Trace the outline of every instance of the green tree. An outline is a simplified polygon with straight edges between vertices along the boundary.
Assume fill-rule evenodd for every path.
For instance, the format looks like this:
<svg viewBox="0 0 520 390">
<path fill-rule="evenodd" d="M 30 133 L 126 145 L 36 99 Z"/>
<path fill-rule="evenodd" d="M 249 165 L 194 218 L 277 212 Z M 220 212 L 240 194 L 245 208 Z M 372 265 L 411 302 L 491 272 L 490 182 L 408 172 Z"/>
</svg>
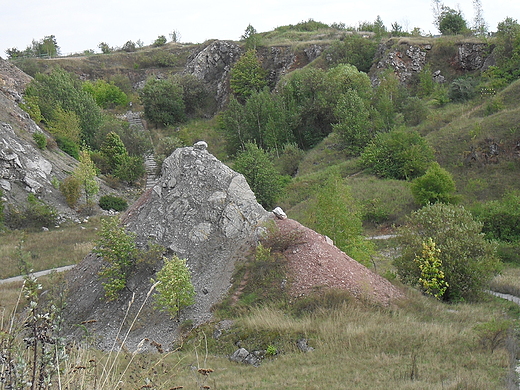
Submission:
<svg viewBox="0 0 520 390">
<path fill-rule="evenodd" d="M 146 172 L 144 164 L 143 156 L 133 156 L 125 155 L 113 173 L 115 177 L 119 178 L 119 179 L 131 184 L 136 182 L 136 181 L 144 176 Z"/>
<path fill-rule="evenodd" d="M 348 90 L 340 99 L 336 108 L 335 115 L 339 122 L 333 125 L 333 129 L 340 137 L 344 145 L 352 155 L 359 155 L 373 135 L 371 125 L 369 122 L 369 112 L 364 103 L 355 90 Z"/>
<path fill-rule="evenodd" d="M 140 93 L 140 97 L 144 107 L 144 114 L 148 119 L 157 125 L 171 125 L 186 121 L 185 106 L 183 99 L 183 91 L 182 87 L 171 79 L 163 79 L 149 78 Z"/>
<path fill-rule="evenodd" d="M 133 234 L 129 233 L 125 230 L 124 226 L 120 225 L 119 218 L 113 218 L 103 219 L 101 224 L 100 237 L 93 252 L 104 259 L 105 265 L 99 273 L 99 275 L 106 280 L 103 284 L 106 299 L 110 301 L 117 299 L 119 292 L 126 287 L 128 277 L 137 257 L 138 253 L 135 242 L 135 238 Z"/>
<path fill-rule="evenodd" d="M 81 143 L 81 132 L 80 121 L 76 113 L 72 111 L 66 111 L 58 106 L 54 111 L 53 115 L 53 119 L 48 122 L 49 132 L 56 137 L 66 138 L 67 139 L 78 145 Z"/>
<path fill-rule="evenodd" d="M 231 69 L 230 78 L 230 86 L 237 99 L 243 102 L 249 98 L 254 93 L 263 90 L 267 83 L 267 72 L 262 67 L 257 55 L 256 50 L 250 49 L 238 59 Z"/>
<path fill-rule="evenodd" d="M 444 280 L 445 276 L 442 267 L 442 262 L 439 256 L 441 252 L 436 246 L 435 241 L 434 243 L 430 236 L 427 241 L 422 243 L 422 253 L 414 258 L 414 260 L 418 265 L 420 272 L 420 276 L 418 281 L 423 291 L 427 294 L 439 299 L 443 296 L 449 284 Z"/>
<path fill-rule="evenodd" d="M 125 145 L 119 136 L 116 132 L 111 131 L 105 138 L 105 140 L 101 146 L 101 152 L 105 156 L 107 160 L 111 170 L 114 171 L 123 163 L 123 161 L 128 155 Z"/>
<path fill-rule="evenodd" d="M 231 99 L 227 109 L 220 116 L 220 126 L 226 136 L 228 152 L 233 155 L 238 151 L 244 149 L 246 143 L 251 142 L 256 144 L 261 148 L 278 152 L 282 149 L 284 144 L 293 141 L 293 136 L 282 101 L 279 95 L 273 94 L 266 88 L 262 92 L 254 93 L 242 106 L 233 96 Z"/>
<path fill-rule="evenodd" d="M 408 180 L 413 179 L 424 174 L 433 160 L 433 150 L 428 144 L 426 140 L 415 130 L 397 129 L 387 133 L 381 133 L 377 134 L 372 142 L 366 147 L 361 155 L 361 163 L 365 167 L 372 173 L 383 178 L 391 178 L 401 180 Z"/>
<path fill-rule="evenodd" d="M 321 69 L 313 67 L 306 67 L 291 72 L 279 83 L 284 107 L 290 121 L 292 130 L 296 141 L 301 149 L 305 150 L 315 145 L 332 131 L 332 122 L 334 121 L 333 108 L 330 107 L 329 102 L 326 98 L 326 72 Z"/>
<path fill-rule="evenodd" d="M 73 175 L 71 175 L 61 182 L 59 188 L 61 193 L 64 195 L 67 205 L 72 208 L 76 207 L 78 203 L 81 196 L 81 184 L 78 178 Z"/>
<path fill-rule="evenodd" d="M 377 49 L 377 40 L 363 38 L 361 35 L 353 34 L 351 36 L 347 36 L 342 40 L 336 40 L 332 41 L 330 47 L 325 52 L 325 57 L 330 65 L 333 66 L 340 64 L 350 64 L 354 66 L 359 70 L 366 73 L 370 70 Z"/>
<path fill-rule="evenodd" d="M 437 162 L 433 162 L 424 175 L 416 178 L 412 181 L 411 188 L 412 195 L 417 203 L 423 206 L 432 203 L 442 202 L 443 203 L 451 203 L 455 201 L 454 193 L 455 191 L 455 183 L 451 174 L 446 170 L 440 166 Z"/>
<path fill-rule="evenodd" d="M 482 3 L 481 0 L 473 0 L 473 6 L 475 15 L 474 17 L 474 21 L 473 30 L 476 36 L 484 36 L 486 35 L 488 31 L 488 27 L 486 21 L 484 20 L 483 13 Z"/>
<path fill-rule="evenodd" d="M 160 35 L 153 43 L 152 45 L 155 47 L 157 47 L 164 46 L 167 42 L 167 40 L 165 36 L 164 35 Z"/>
<path fill-rule="evenodd" d="M 59 55 L 60 51 L 60 49 L 57 43 L 56 39 L 54 35 L 49 35 L 51 36 L 45 36 L 41 42 L 40 48 L 41 52 L 40 54 L 44 54 L 49 57 L 55 57 Z"/>
<path fill-rule="evenodd" d="M 241 37 L 241 40 L 245 42 L 245 46 L 246 50 L 250 50 L 251 49 L 256 50 L 260 43 L 260 37 L 257 32 L 255 28 L 250 24 L 249 24 L 246 29 L 244 33 Z"/>
<path fill-rule="evenodd" d="M 498 240 L 506 242 L 520 243 L 520 193 L 515 191 L 506 193 L 501 199 L 487 202 L 475 207 L 474 213 L 479 221 L 483 223 L 483 231 L 489 239 Z"/>
<path fill-rule="evenodd" d="M 436 24 L 439 31 L 442 35 L 451 35 L 462 34 L 468 30 L 467 24 L 460 10 L 455 10 L 449 7 L 443 5 L 438 19 Z"/>
<path fill-rule="evenodd" d="M 91 198 L 98 193 L 100 188 L 98 183 L 96 180 L 97 170 L 94 164 L 91 159 L 88 151 L 84 150 L 80 152 L 79 159 L 79 163 L 73 172 L 73 176 L 76 177 L 82 188 L 84 192 L 85 197 L 85 201 L 88 206 L 92 204 Z"/>
<path fill-rule="evenodd" d="M 520 24 L 514 19 L 507 17 L 506 19 L 498 24 L 495 41 L 496 47 L 494 52 L 497 62 L 498 69 L 493 69 L 498 76 L 503 78 L 510 82 L 520 77 Z"/>
<path fill-rule="evenodd" d="M 238 172 L 243 174 L 252 191 L 253 191 L 259 203 L 266 209 L 273 208 L 276 202 L 283 190 L 283 183 L 282 178 L 275 168 L 272 159 L 268 153 L 253 143 L 247 143 L 244 150 L 239 153 L 233 167 Z"/>
<path fill-rule="evenodd" d="M 78 119 L 81 130 L 81 138 L 89 147 L 103 121 L 101 108 L 97 105 L 93 97 L 87 92 L 83 90 L 81 81 L 76 77 L 60 68 L 54 68 L 51 73 L 47 74 L 38 73 L 28 87 L 25 93 L 29 96 L 36 96 L 41 113 L 47 123 L 52 123 L 53 120 L 57 120 L 61 109 L 65 112 L 72 112 L 76 114 Z"/>
<path fill-rule="evenodd" d="M 203 116 L 207 113 L 208 109 L 211 109 L 215 102 L 210 93 L 207 87 L 203 81 L 195 76 L 190 74 L 184 74 L 182 75 L 178 74 L 173 77 L 172 81 L 181 86 L 182 90 L 182 99 L 184 103 L 186 115 L 191 118 Z"/>
<path fill-rule="evenodd" d="M 103 54 L 107 54 L 111 52 L 112 50 L 112 49 L 107 43 L 103 42 L 100 42 L 98 46 Z"/>
<path fill-rule="evenodd" d="M 350 188 L 344 184 L 340 176 L 336 174 L 328 178 L 324 184 L 319 188 L 315 198 L 311 203 L 310 208 L 311 212 L 305 224 L 320 233 L 329 237 L 334 241 L 335 246 L 356 260 L 365 264 L 369 263 L 371 254 L 373 253 L 373 244 L 363 236 L 362 215 L 361 209 L 351 194 Z"/>
<path fill-rule="evenodd" d="M 424 242 L 431 238 L 439 250 L 438 258 L 442 263 L 444 278 L 448 285 L 442 299 L 448 301 L 472 300 L 479 297 L 488 286 L 491 279 L 499 266 L 499 262 L 494 245 L 485 239 L 482 229 L 482 224 L 473 219 L 472 214 L 463 207 L 439 203 L 426 206 L 410 215 L 407 219 L 406 224 L 397 231 L 398 244 L 402 249 L 402 255 L 394 261 L 399 276 L 403 282 L 413 285 L 417 285 L 421 276 L 421 270 L 418 263 L 414 261 L 416 254 L 422 252 Z"/>
<path fill-rule="evenodd" d="M 168 312 L 172 318 L 176 317 L 182 308 L 186 307 L 195 303 L 195 293 L 193 285 L 191 281 L 191 275 L 185 259 L 181 259 L 174 255 L 171 259 L 163 258 L 164 265 L 156 274 L 156 279 L 151 279 L 152 285 L 157 283 L 156 292 L 154 296 L 156 304 L 159 310 Z"/>
<path fill-rule="evenodd" d="M 129 155 L 124 144 L 118 134 L 114 132 L 109 132 L 100 148 L 101 153 L 105 156 L 109 164 L 110 168 L 112 172 L 118 169 L 118 168 L 122 163 L 124 159 Z"/>
<path fill-rule="evenodd" d="M 129 99 L 127 95 L 118 87 L 112 83 L 109 83 L 104 80 L 100 79 L 93 82 L 87 81 L 83 83 L 82 89 L 90 93 L 93 97 L 98 105 L 102 108 L 106 109 L 111 108 L 118 106 L 124 107 L 129 103 Z"/>
</svg>

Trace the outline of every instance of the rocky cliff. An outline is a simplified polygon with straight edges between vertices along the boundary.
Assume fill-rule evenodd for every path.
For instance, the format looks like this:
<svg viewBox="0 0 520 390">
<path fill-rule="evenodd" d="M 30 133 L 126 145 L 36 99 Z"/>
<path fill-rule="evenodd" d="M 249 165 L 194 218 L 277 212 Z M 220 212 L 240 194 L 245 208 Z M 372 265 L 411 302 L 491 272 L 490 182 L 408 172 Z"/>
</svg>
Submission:
<svg viewBox="0 0 520 390">
<path fill-rule="evenodd" d="M 245 251 L 255 242 L 262 222 L 272 216 L 259 205 L 243 176 L 233 171 L 209 153 L 204 142 L 200 142 L 192 147 L 180 148 L 164 161 L 161 176 L 156 185 L 145 193 L 128 211 L 122 220 L 128 231 L 135 232 L 138 245 L 145 246 L 150 242 L 162 245 L 168 255 L 174 254 L 187 259 L 196 293 L 196 303 L 181 312 L 181 321 L 190 320 L 196 325 L 211 318 L 210 307 L 219 301 L 229 288 L 235 260 L 244 256 Z M 132 349 L 145 337 L 168 348 L 175 339 L 179 323 L 154 309 L 153 299 L 147 295 L 151 286 L 150 280 L 160 268 L 162 264 L 141 264 L 136 267 L 118 301 L 105 302 L 103 298 L 104 292 L 98 273 L 103 265 L 103 260 L 91 254 L 71 272 L 68 278 L 70 295 L 68 301 L 66 318 L 72 326 L 77 323 L 88 323 L 90 330 L 96 333 L 100 348 L 108 348 L 117 337 L 117 330 L 124 321 L 124 315 L 129 302 L 133 302 L 129 318 L 137 314 L 139 307 L 143 308 L 134 328 L 125 344 Z"/>
<path fill-rule="evenodd" d="M 376 84 L 379 74 L 387 69 L 392 69 L 400 81 L 405 84 L 413 83 L 417 76 L 428 63 L 430 65 L 434 80 L 441 83 L 468 73 L 485 70 L 490 66 L 494 65 L 493 47 L 487 43 L 479 42 L 448 42 L 437 39 L 430 39 L 424 42 L 404 39 L 398 40 L 394 38 L 381 43 L 375 56 L 374 63 L 370 72 L 372 81 Z"/>
<path fill-rule="evenodd" d="M 62 216 L 72 216 L 76 213 L 66 206 L 64 199 L 54 184 L 64 179 L 74 168 L 77 163 L 73 158 L 60 152 L 57 148 L 53 150 L 42 150 L 38 149 L 33 139 L 33 133 L 44 133 L 42 129 L 18 106 L 26 85 L 30 82 L 31 78 L 12 65 L 0 58 L 0 188 L 8 205 L 21 205 L 26 200 L 29 193 L 35 194 L 46 203 L 56 208 Z"/>
</svg>

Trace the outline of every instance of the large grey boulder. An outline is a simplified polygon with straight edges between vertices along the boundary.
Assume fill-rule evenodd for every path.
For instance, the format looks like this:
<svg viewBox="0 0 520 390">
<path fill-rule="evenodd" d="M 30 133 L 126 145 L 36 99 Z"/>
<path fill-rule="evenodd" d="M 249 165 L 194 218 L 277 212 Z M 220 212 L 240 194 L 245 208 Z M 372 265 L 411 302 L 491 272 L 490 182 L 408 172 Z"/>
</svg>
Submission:
<svg viewBox="0 0 520 390">
<path fill-rule="evenodd" d="M 156 185 L 146 193 L 128 212 L 123 221 L 129 231 L 135 232 L 138 245 L 144 246 L 151 241 L 164 246 L 169 252 L 186 259 L 192 273 L 193 282 L 197 293 L 196 304 L 187 310 L 199 321 L 209 318 L 209 309 L 227 291 L 234 266 L 234 259 L 242 254 L 240 248 L 246 247 L 255 241 L 262 221 L 273 215 L 264 210 L 255 197 L 244 177 L 225 165 L 207 151 L 205 142 L 199 142 L 192 147 L 176 149 L 163 163 L 161 176 Z"/>
<path fill-rule="evenodd" d="M 138 308 L 143 307 L 135 326 L 125 341 L 126 348 L 133 349 L 144 339 L 152 340 L 154 345 L 160 344 L 165 351 L 171 346 L 177 336 L 179 323 L 189 320 L 198 325 L 211 319 L 211 307 L 220 300 L 229 288 L 236 259 L 244 257 L 247 250 L 256 242 L 263 221 L 274 216 L 259 205 L 243 176 L 225 165 L 207 151 L 205 142 L 199 142 L 192 147 L 178 148 L 163 163 L 161 175 L 155 186 L 148 190 L 130 208 L 122 219 L 128 231 L 135 233 L 137 245 L 144 247 L 151 243 L 161 244 L 166 250 L 166 256 L 174 254 L 187 260 L 196 294 L 194 305 L 182 310 L 178 322 L 155 309 L 152 296 L 147 296 L 151 286 L 150 280 L 160 268 L 162 264 L 142 264 L 137 266 L 117 301 L 105 302 L 103 288 L 98 274 L 104 263 L 102 259 L 92 254 L 83 260 L 68 276 L 70 294 L 68 301 L 66 317 L 74 329 L 73 323 L 88 323 L 90 332 L 95 333 L 99 348 L 111 348 L 111 341 L 120 338 L 117 333 L 130 301 L 132 302 L 129 319 L 138 314 Z"/>
</svg>

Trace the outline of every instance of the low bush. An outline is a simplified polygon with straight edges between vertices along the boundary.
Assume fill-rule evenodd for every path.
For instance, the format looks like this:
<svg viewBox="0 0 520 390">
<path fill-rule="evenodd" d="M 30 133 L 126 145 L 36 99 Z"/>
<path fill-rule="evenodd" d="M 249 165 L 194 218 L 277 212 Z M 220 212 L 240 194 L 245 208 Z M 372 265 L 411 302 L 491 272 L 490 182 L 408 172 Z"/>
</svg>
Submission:
<svg viewBox="0 0 520 390">
<path fill-rule="evenodd" d="M 126 200 L 120 197 L 112 195 L 103 195 L 99 200 L 99 205 L 102 209 L 107 210 L 111 210 L 118 211 L 118 212 L 126 210 L 128 208 L 128 204 Z"/>
<path fill-rule="evenodd" d="M 472 214 L 461 206 L 457 206 L 438 203 L 425 207 L 411 214 L 407 221 L 406 225 L 398 229 L 398 243 L 402 250 L 401 256 L 395 260 L 395 264 L 399 276 L 403 282 L 418 286 L 422 276 L 420 266 L 415 260 L 417 253 L 421 253 L 424 243 L 431 239 L 439 251 L 438 258 L 442 265 L 441 269 L 448 286 L 442 298 L 446 301 L 474 300 L 481 296 L 484 290 L 488 288 L 492 278 L 499 268 L 499 260 L 496 254 L 495 245 L 485 239 L 481 233 L 483 224 L 474 220 Z"/>
<path fill-rule="evenodd" d="M 414 179 L 411 185 L 411 192 L 416 202 L 420 205 L 424 206 L 428 204 L 440 202 L 445 203 L 453 203 L 456 199 L 453 194 L 455 190 L 455 183 L 451 174 L 436 162 L 433 162 L 424 175 Z"/>
<path fill-rule="evenodd" d="M 38 132 L 34 132 L 36 133 L 33 133 L 33 139 L 36 143 L 39 149 L 45 149 L 47 146 L 47 140 L 46 136 L 42 133 Z"/>
<path fill-rule="evenodd" d="M 370 172 L 380 177 L 397 179 L 401 180 L 408 179 L 413 179 L 424 174 L 433 160 L 433 150 L 428 144 L 426 140 L 416 131 L 411 131 L 404 129 L 399 129 L 386 133 L 379 133 L 372 142 L 366 147 L 361 156 L 361 162 Z"/>
<path fill-rule="evenodd" d="M 61 182 L 59 188 L 61 193 L 64 195 L 67 205 L 72 208 L 78 204 L 79 199 L 81 195 L 81 184 L 77 177 L 71 175 Z"/>
<path fill-rule="evenodd" d="M 59 137 L 61 136 L 57 137 L 56 136 L 56 141 L 59 148 L 64 152 L 76 159 L 79 159 L 79 154 L 80 148 L 78 144 L 71 140 L 65 137 Z"/>
<path fill-rule="evenodd" d="M 482 230 L 489 239 L 494 239 L 506 242 L 516 242 L 520 241 L 520 192 L 508 192 L 502 199 L 488 202 L 474 208 L 473 213 L 483 224 Z"/>
<path fill-rule="evenodd" d="M 55 208 L 46 204 L 35 196 L 34 194 L 28 194 L 27 203 L 21 208 L 14 206 L 10 207 L 6 221 L 6 225 L 12 229 L 35 228 L 47 227 L 56 225 L 58 217 L 58 213 Z"/>
</svg>

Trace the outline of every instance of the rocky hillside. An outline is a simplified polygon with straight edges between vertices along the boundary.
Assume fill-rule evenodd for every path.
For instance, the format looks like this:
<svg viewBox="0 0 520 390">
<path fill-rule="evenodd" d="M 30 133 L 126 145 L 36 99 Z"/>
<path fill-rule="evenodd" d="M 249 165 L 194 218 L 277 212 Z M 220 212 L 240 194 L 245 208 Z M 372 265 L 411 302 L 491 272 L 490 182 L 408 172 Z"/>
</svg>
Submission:
<svg viewBox="0 0 520 390">
<path fill-rule="evenodd" d="M 165 160 L 158 183 L 144 194 L 128 211 L 122 219 L 128 230 L 136 234 L 137 243 L 143 247 L 151 243 L 161 244 L 166 250 L 166 255 L 174 254 L 187 260 L 196 294 L 196 303 L 182 311 L 178 322 L 156 309 L 150 293 L 151 279 L 162 266 L 161 262 L 152 264 L 143 263 L 136 266 L 118 300 L 105 302 L 103 286 L 98 274 L 104 263 L 102 259 L 93 254 L 86 257 L 67 277 L 69 294 L 65 317 L 75 335 L 82 335 L 74 324 L 83 323 L 91 334 L 95 334 L 99 348 L 110 348 L 117 338 L 119 326 L 123 324 L 126 333 L 135 315 L 139 317 L 123 344 L 132 351 L 144 339 L 148 340 L 144 348 L 154 350 L 158 344 L 168 350 L 177 337 L 179 325 L 188 320 L 195 325 L 211 320 L 211 307 L 221 300 L 229 289 L 236 260 L 243 259 L 256 243 L 268 220 L 274 218 L 274 214 L 266 211 L 259 205 L 243 176 L 235 172 L 208 153 L 204 142 L 199 142 L 192 147 L 180 148 Z M 345 289 L 356 297 L 385 305 L 402 297 L 402 293 L 388 282 L 337 249 L 329 240 L 294 221 L 280 221 L 280 233 L 289 237 L 298 234 L 299 238 L 286 252 L 289 264 L 292 294 L 296 297 L 311 293 L 316 286 Z M 125 322 L 125 315 L 130 301 L 131 306 Z"/>
<path fill-rule="evenodd" d="M 30 193 L 35 194 L 46 203 L 55 207 L 62 216 L 74 217 L 75 213 L 67 207 L 61 194 L 55 184 L 67 177 L 77 164 L 76 160 L 63 153 L 58 148 L 40 150 L 33 139 L 33 133 L 45 133 L 18 105 L 21 100 L 26 85 L 30 82 L 31 78 L 9 63 L 0 58 L 0 188 L 8 205 L 19 205 L 24 203 Z"/>
</svg>

